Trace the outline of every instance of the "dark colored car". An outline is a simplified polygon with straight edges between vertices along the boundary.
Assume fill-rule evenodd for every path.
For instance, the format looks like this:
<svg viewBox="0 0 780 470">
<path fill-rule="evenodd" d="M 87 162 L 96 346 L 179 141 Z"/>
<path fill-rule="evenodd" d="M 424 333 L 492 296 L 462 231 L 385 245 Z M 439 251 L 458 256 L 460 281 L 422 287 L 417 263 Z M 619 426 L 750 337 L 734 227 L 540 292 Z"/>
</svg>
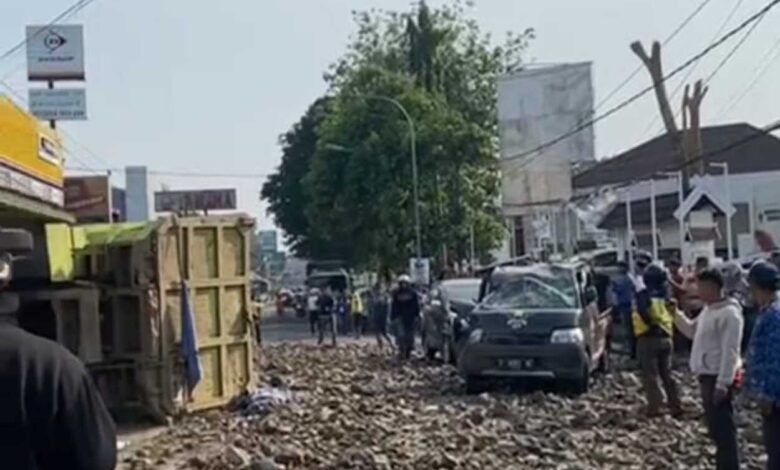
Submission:
<svg viewBox="0 0 780 470">
<path fill-rule="evenodd" d="M 433 359 L 437 353 L 441 355 L 442 360 L 449 363 L 455 363 L 457 345 L 465 320 L 475 307 L 479 293 L 481 278 L 463 278 L 442 281 L 433 286 L 428 296 L 427 302 L 423 310 L 422 341 L 424 351 L 429 359 Z"/>
<path fill-rule="evenodd" d="M 548 379 L 562 384 L 576 393 L 586 392 L 593 371 L 608 369 L 611 320 L 610 310 L 600 311 L 598 307 L 598 295 L 590 268 L 583 264 L 566 265 L 537 264 L 525 267 L 502 268 L 502 281 L 469 316 L 468 335 L 460 353 L 458 366 L 467 383 L 467 388 L 471 393 L 484 389 L 492 379 Z"/>
</svg>

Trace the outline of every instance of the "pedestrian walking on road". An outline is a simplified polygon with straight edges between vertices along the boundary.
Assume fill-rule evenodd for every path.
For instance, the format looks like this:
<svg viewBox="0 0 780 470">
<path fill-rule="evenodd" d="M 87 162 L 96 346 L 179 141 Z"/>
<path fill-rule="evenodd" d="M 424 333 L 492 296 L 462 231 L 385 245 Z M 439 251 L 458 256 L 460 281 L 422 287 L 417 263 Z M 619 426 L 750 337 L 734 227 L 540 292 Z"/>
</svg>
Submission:
<svg viewBox="0 0 780 470">
<path fill-rule="evenodd" d="M 636 293 L 636 310 L 633 315 L 633 326 L 637 339 L 637 353 L 644 390 L 647 401 L 647 414 L 651 417 L 660 415 L 663 402 L 663 393 L 659 384 L 660 380 L 666 393 L 666 400 L 672 414 L 678 417 L 682 412 L 677 385 L 672 375 L 672 341 L 674 317 L 667 306 L 668 283 L 666 270 L 654 264 L 647 267 L 642 277 L 642 289 Z"/>
<path fill-rule="evenodd" d="M 418 294 L 412 286 L 409 275 L 401 275 L 398 280 L 398 287 L 393 295 L 392 301 L 391 320 L 396 323 L 398 328 L 399 358 L 404 361 L 409 359 L 414 349 L 415 335 L 417 321 L 420 314 L 420 304 Z"/>
<path fill-rule="evenodd" d="M 696 319 L 690 319 L 675 307 L 675 324 L 682 334 L 693 340 L 690 362 L 691 371 L 698 376 L 708 432 L 716 447 L 716 470 L 739 470 L 739 457 L 736 427 L 732 403 L 734 391 L 733 387 L 741 361 L 740 349 L 743 331 L 743 319 L 740 304 L 734 299 L 725 295 L 724 287 L 724 279 L 719 270 L 713 269 L 706 269 L 697 274 L 698 293 L 704 305 L 703 309 Z"/>
<path fill-rule="evenodd" d="M 390 311 L 390 300 L 387 294 L 379 283 L 374 285 L 370 294 L 369 301 L 369 312 L 372 324 L 380 351 L 384 349 L 384 340 L 392 350 L 393 343 L 388 334 L 388 319 Z"/>
<path fill-rule="evenodd" d="M 307 306 L 310 330 L 312 336 L 315 336 L 317 332 L 317 328 L 319 313 L 318 300 L 321 294 L 320 290 L 317 288 L 312 288 L 309 293 L 307 300 Z"/>
<path fill-rule="evenodd" d="M 632 359 L 636 359 L 636 340 L 633 328 L 633 322 L 632 317 L 635 292 L 634 284 L 629 275 L 629 270 L 628 266 L 624 261 L 619 264 L 620 272 L 613 282 L 612 289 L 615 300 L 615 306 L 617 317 L 624 330 L 629 355 Z"/>
<path fill-rule="evenodd" d="M 331 335 L 332 345 L 335 347 L 337 343 L 337 324 L 335 304 L 331 289 L 330 287 L 326 287 L 319 297 L 318 302 L 319 313 L 318 318 L 318 344 L 323 344 L 326 330 L 329 330 Z"/>
<path fill-rule="evenodd" d="M 356 291 L 351 294 L 351 310 L 353 326 L 356 339 L 360 339 L 365 329 L 366 317 L 366 312 L 359 292 Z"/>
<path fill-rule="evenodd" d="M 349 333 L 351 318 L 350 312 L 351 310 L 351 305 L 349 295 L 346 290 L 340 290 L 337 296 L 336 301 L 337 333 L 343 335 Z"/>
<path fill-rule="evenodd" d="M 748 394 L 758 402 L 763 422 L 764 444 L 768 455 L 767 470 L 780 470 L 780 300 L 777 292 L 780 285 L 780 274 L 777 267 L 767 262 L 759 262 L 749 270 L 748 279 L 752 298 L 759 311 L 754 331 L 749 345 L 746 370 L 746 386 Z"/>
</svg>

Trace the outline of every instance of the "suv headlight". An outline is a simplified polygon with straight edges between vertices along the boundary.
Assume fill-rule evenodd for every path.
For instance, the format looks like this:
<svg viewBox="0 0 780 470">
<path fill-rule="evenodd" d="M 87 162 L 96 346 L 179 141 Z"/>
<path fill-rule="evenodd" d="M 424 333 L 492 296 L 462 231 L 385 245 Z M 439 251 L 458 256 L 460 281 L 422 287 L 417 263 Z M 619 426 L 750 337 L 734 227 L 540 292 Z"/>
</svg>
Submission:
<svg viewBox="0 0 780 470">
<path fill-rule="evenodd" d="M 584 342 L 584 334 L 581 328 L 568 328 L 566 329 L 561 329 L 553 331 L 550 341 L 554 344 L 579 344 Z"/>
<path fill-rule="evenodd" d="M 484 335 L 483 329 L 477 328 L 470 333 L 469 338 L 469 342 L 472 343 L 477 343 L 481 342 Z"/>
</svg>

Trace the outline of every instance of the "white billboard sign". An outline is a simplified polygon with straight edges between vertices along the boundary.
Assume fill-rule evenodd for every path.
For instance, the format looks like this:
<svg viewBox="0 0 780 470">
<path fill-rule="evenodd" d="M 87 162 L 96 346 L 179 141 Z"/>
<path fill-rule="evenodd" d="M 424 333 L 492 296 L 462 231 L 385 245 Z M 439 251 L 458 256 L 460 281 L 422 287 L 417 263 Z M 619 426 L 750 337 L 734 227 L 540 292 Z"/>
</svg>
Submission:
<svg viewBox="0 0 780 470">
<path fill-rule="evenodd" d="M 533 212 L 533 205 L 565 201 L 571 197 L 571 165 L 595 161 L 593 127 L 588 127 L 553 144 L 549 144 L 590 120 L 593 114 L 593 92 L 591 78 L 591 68 L 589 63 L 579 63 L 527 69 L 501 77 L 498 83 L 498 112 L 501 154 L 502 188 L 502 198 L 505 215 L 521 215 L 525 212 Z"/>
<path fill-rule="evenodd" d="M 29 89 L 29 109 L 32 114 L 42 120 L 87 120 L 86 101 L 86 93 L 84 89 Z"/>
<path fill-rule="evenodd" d="M 424 285 L 426 286 L 430 284 L 431 277 L 430 272 L 430 258 L 412 258 L 409 260 L 410 276 L 413 283 L 419 285 Z"/>
<path fill-rule="evenodd" d="M 83 28 L 79 25 L 52 25 L 50 26 L 28 26 L 26 30 L 26 39 L 28 74 L 29 80 L 49 81 L 54 80 L 84 80 L 85 76 L 83 36 Z"/>
</svg>

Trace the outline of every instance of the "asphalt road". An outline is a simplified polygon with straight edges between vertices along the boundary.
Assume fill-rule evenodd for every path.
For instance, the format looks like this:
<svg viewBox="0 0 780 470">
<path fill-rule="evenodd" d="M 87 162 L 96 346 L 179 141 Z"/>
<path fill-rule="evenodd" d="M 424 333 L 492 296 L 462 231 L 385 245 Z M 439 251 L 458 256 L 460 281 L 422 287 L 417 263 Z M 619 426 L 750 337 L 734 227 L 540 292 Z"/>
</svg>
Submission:
<svg viewBox="0 0 780 470">
<path fill-rule="evenodd" d="M 300 319 L 296 317 L 294 313 L 287 313 L 281 317 L 274 315 L 263 318 L 261 326 L 262 342 L 300 341 L 313 338 L 310 332 L 307 318 Z"/>
</svg>

